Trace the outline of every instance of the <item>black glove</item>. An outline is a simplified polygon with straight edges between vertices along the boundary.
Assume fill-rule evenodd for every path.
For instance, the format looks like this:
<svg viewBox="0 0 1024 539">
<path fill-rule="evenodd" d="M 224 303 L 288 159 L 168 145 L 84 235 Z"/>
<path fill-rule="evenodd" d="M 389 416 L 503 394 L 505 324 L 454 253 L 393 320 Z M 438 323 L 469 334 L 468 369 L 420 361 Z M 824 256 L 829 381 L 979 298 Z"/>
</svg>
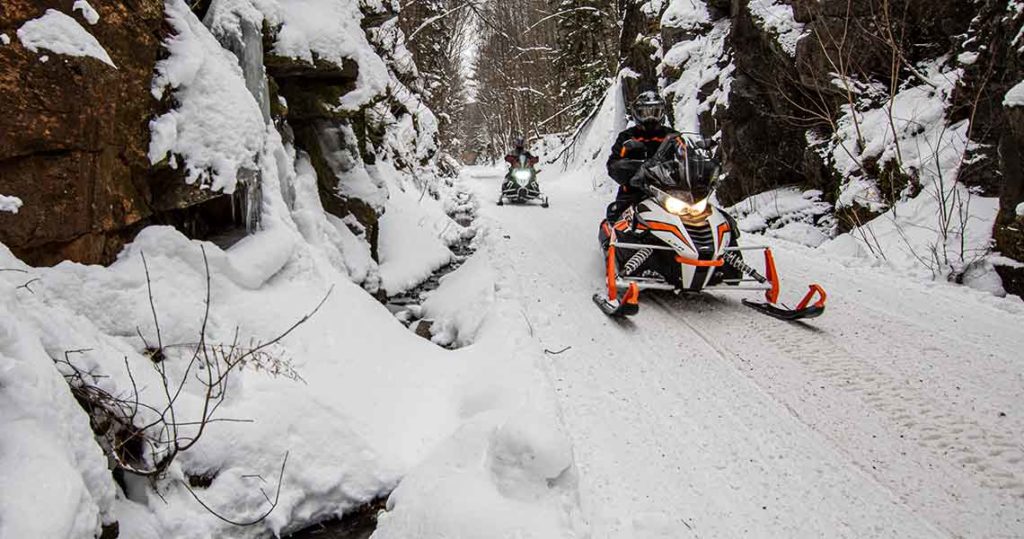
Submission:
<svg viewBox="0 0 1024 539">
<path fill-rule="evenodd" d="M 646 145 L 638 140 L 631 139 L 623 143 L 624 157 L 627 159 L 635 159 L 642 160 L 646 158 Z"/>
</svg>

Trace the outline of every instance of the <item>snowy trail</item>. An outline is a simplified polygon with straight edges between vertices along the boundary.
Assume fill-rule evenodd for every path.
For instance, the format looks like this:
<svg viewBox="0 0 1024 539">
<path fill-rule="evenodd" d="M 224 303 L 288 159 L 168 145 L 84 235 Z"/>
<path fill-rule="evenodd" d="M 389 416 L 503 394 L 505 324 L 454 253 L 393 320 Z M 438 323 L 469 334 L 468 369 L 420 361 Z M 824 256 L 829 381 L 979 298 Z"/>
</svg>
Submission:
<svg viewBox="0 0 1024 539">
<path fill-rule="evenodd" d="M 1024 307 L 951 286 L 878 277 L 877 270 L 848 267 L 793 244 L 774 245 L 788 298 L 801 293 L 808 282 L 820 281 L 832 295 L 828 313 L 809 324 L 786 324 L 748 310 L 735 298 L 721 295 L 684 299 L 668 295 L 642 297 L 640 315 L 625 323 L 606 318 L 590 301 L 603 279 L 595 227 L 609 196 L 592 192 L 586 177 L 541 178 L 552 208 L 492 206 L 501 172 L 473 168 L 466 174 L 483 202 L 481 213 L 506 235 L 505 263 L 514 267 L 534 335 L 547 350 L 564 352 L 547 356 L 579 470 L 581 502 L 595 538 L 795 536 L 879 537 L 1018 536 L 1024 533 L 1024 374 Z"/>
</svg>

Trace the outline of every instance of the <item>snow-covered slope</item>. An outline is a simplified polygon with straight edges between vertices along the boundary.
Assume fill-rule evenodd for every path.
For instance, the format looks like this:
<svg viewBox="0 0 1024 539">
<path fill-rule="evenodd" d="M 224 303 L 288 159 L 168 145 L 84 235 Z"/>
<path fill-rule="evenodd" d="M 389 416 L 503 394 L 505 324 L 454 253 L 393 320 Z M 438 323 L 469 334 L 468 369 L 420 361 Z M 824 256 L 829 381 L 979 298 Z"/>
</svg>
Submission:
<svg viewBox="0 0 1024 539">
<path fill-rule="evenodd" d="M 416 285 L 453 257 L 448 246 L 474 235 L 450 216 L 466 209 L 451 181 L 440 177 L 434 165 L 436 120 L 388 68 L 415 75 L 415 66 L 402 66 L 401 33 L 378 55 L 362 30 L 360 2 L 217 1 L 204 25 L 181 0 L 166 0 L 168 56 L 155 67 L 154 95 L 169 97 L 170 109 L 152 122 L 151 161 L 185 169 L 185 179 L 206 189 L 230 193 L 244 181 L 261 225 L 229 248 L 189 239 L 171 227 L 143 228 L 109 268 L 65 263 L 52 268 L 30 268 L 0 245 L 0 426 L 15 443 L 0 442 L 0 537 L 93 537 L 116 524 L 122 537 L 251 537 L 277 535 L 338 515 L 387 494 L 408 477 L 392 500 L 384 533 L 406 538 L 425 528 L 449 536 L 466 532 L 466 508 L 505 519 L 480 518 L 474 533 L 529 537 L 574 536 L 578 527 L 574 465 L 536 345 L 532 345 L 506 269 L 490 270 L 500 238 L 479 234 L 476 267 L 491 283 L 459 294 L 458 300 L 481 306 L 473 317 L 450 317 L 447 328 L 467 347 L 451 353 L 407 331 L 368 290 L 398 292 Z M 371 258 L 370 231 L 354 217 L 326 213 L 321 179 L 310 154 L 295 146 L 285 118 L 268 124 L 265 79 L 262 58 L 243 54 L 253 42 L 242 23 L 262 29 L 264 19 L 275 28 L 274 54 L 360 65 L 356 88 L 333 105 L 380 122 L 384 140 L 365 150 L 350 125 L 339 119 L 328 125 L 337 140 L 338 192 L 381 212 L 379 264 Z M 210 403 L 205 377 L 228 366 L 220 359 L 238 353 L 247 357 Z M 71 392 L 86 401 L 106 403 L 121 420 L 112 423 L 93 407 L 94 425 Z M 30 24 L 24 39 L 40 44 L 46 36 Z M 21 200 L 4 196 L 2 211 L 17 212 Z M 405 93 L 366 111 L 387 90 Z M 100 446 L 118 459 L 118 483 Z M 434 497 L 435 477 L 442 477 L 447 496 Z M 362 161 L 361 152 L 374 151 L 375 165 Z M 157 472 L 152 480 L 132 472 Z M 212 404 L 214 421 L 203 424 Z M 174 446 L 192 446 L 175 455 Z M 242 528 L 228 522 L 255 522 Z"/>
<path fill-rule="evenodd" d="M 410 537 L 411 530 L 431 530 L 432 535 L 499 530 L 525 538 L 574 535 L 575 475 L 571 451 L 562 436 L 552 391 L 538 365 L 543 359 L 522 318 L 511 267 L 491 271 L 501 238 L 488 234 L 478 239 L 480 271 L 489 272 L 501 293 L 485 302 L 478 319 L 452 323 L 474 325 L 475 345 L 451 353 L 413 335 L 330 261 L 331 245 L 302 235 L 329 225 L 297 227 L 277 188 L 265 190 L 266 228 L 224 252 L 213 244 L 191 241 L 166 226 L 145 229 L 109 269 L 65 263 L 53 268 L 27 268 L 5 250 L 0 261 L 0 286 L 5 304 L 0 353 L 7 382 L 1 388 L 4 430 L 19 444 L 4 451 L 0 535 L 15 537 L 91 537 L 100 522 L 119 521 L 122 537 L 223 537 L 277 533 L 334 515 L 402 486 L 389 503 L 392 512 L 379 533 L 386 537 Z M 132 481 L 127 500 L 117 490 L 88 428 L 88 418 L 72 399 L 53 362 L 65 359 L 90 374 L 88 380 L 113 395 L 132 395 L 137 389 L 141 401 L 160 407 L 165 386 L 144 349 L 161 341 L 168 355 L 172 388 L 181 380 L 188 357 L 201 334 L 208 343 L 268 341 L 310 312 L 329 293 L 325 302 L 313 317 L 268 350 L 275 359 L 241 368 L 216 416 L 245 422 L 212 422 L 195 448 L 180 455 L 154 489 Z M 184 486 L 190 476 L 212 477 L 210 486 L 194 489 L 197 496 L 221 515 L 236 521 L 253 520 L 269 508 L 259 487 L 273 493 L 286 454 L 279 504 L 265 521 L 253 528 L 234 528 L 205 511 Z M 174 410 L 183 424 L 202 416 L 203 386 L 190 376 Z M 202 331 L 206 280 L 205 250 L 212 282 L 209 320 Z M 293 368 L 301 379 L 271 375 L 277 360 L 285 361 L 283 373 Z M 59 483 L 63 497 L 57 501 L 48 494 Z M 326 220 L 301 209 L 301 220 Z M 476 525 L 465 521 L 465 512 L 481 515 Z M 296 197 L 315 197 L 315 191 L 299 189 Z M 493 290 L 478 288 L 472 293 L 493 296 Z"/>
</svg>

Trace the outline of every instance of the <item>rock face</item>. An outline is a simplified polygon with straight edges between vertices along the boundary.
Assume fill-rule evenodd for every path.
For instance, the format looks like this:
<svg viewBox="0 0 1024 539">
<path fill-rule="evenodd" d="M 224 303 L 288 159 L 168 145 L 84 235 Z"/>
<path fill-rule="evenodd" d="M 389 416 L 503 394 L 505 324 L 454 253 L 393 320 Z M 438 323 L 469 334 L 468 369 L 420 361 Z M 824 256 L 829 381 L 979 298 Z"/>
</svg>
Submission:
<svg viewBox="0 0 1024 539">
<path fill-rule="evenodd" d="M 72 57 L 45 51 L 31 52 L 21 45 L 16 34 L 24 22 L 42 16 L 49 7 L 70 13 L 72 1 L 6 0 L 0 6 L 0 31 L 11 38 L 10 45 L 0 45 L 0 145 L 0 193 L 21 197 L 25 204 L 16 216 L 0 212 L 0 240 L 29 264 L 51 264 L 67 259 L 88 263 L 109 262 L 140 223 L 150 216 L 149 199 L 148 122 L 158 106 L 150 93 L 153 66 L 157 60 L 164 31 L 163 0 L 130 0 L 95 3 L 101 20 L 94 26 L 76 15 L 77 20 L 103 45 L 118 69 L 90 57 Z"/>
<path fill-rule="evenodd" d="M 372 154 L 367 151 L 364 112 L 339 111 L 334 105 L 345 94 L 354 89 L 358 75 L 358 66 L 353 62 L 346 62 L 342 67 L 317 58 L 312 64 L 268 54 L 266 58 L 267 73 L 271 80 L 276 95 L 271 96 L 271 102 L 278 102 L 277 97 L 284 97 L 288 108 L 279 112 L 279 120 L 286 119 L 292 131 L 296 147 L 307 153 L 317 173 L 320 198 L 325 210 L 338 217 L 353 214 L 366 229 L 366 236 L 375 259 L 378 233 L 379 209 L 359 198 L 344 195 L 339 185 L 339 178 L 349 174 L 362 160 L 372 160 Z M 355 141 L 345 136 L 345 132 L 355 135 Z"/>
<path fill-rule="evenodd" d="M 956 93 L 951 114 L 955 118 L 972 120 L 971 140 L 978 142 L 961 174 L 961 181 L 980 190 L 988 196 L 1000 196 L 1000 209 L 993 232 L 996 251 L 1015 260 L 1024 261 L 1024 218 L 1016 216 L 1016 206 L 1024 201 L 1024 106 L 1004 106 L 1004 97 L 1009 90 L 1024 79 L 1024 56 L 1020 43 L 1011 44 L 1024 28 L 1024 11 L 1016 12 L 1009 9 L 1006 1 L 989 0 L 977 3 L 977 13 L 963 43 L 964 54 L 975 59 L 964 67 L 964 74 Z M 995 266 L 1007 291 L 1024 296 L 1024 269 L 1005 266 Z"/>
<path fill-rule="evenodd" d="M 631 103 L 641 91 L 657 89 L 656 67 L 659 59 L 658 54 L 661 45 L 659 31 L 661 18 L 667 5 L 647 2 L 624 2 L 622 9 L 622 27 L 619 47 L 622 66 L 631 71 L 632 76 L 624 77 L 625 85 L 625 99 Z"/>
<path fill-rule="evenodd" d="M 149 224 L 171 224 L 193 239 L 237 238 L 238 225 L 258 223 L 244 208 L 260 207 L 261 165 L 255 162 L 238 170 L 240 185 L 233 197 L 186 184 L 183 171 L 168 159 L 154 165 L 149 162 L 150 121 L 178 105 L 170 94 L 159 102 L 150 91 L 157 62 L 168 55 L 163 43 L 172 30 L 165 18 L 165 0 L 127 0 L 120 2 L 94 2 L 100 18 L 94 25 L 73 9 L 73 0 L 4 0 L 0 6 L 0 31 L 11 40 L 0 49 L 0 194 L 18 197 L 25 203 L 17 215 L 0 212 L 0 241 L 29 264 L 48 265 L 67 259 L 85 263 L 109 263 L 138 230 Z M 378 2 L 362 2 L 362 28 L 369 36 L 383 36 L 373 44 L 393 79 L 388 92 L 353 110 L 340 107 L 341 98 L 358 87 L 359 65 L 349 59 L 330 61 L 314 56 L 311 61 L 274 54 L 278 28 L 267 19 L 262 25 L 239 15 L 235 31 L 216 30 L 217 41 L 237 58 L 247 86 L 259 105 L 265 121 L 274 123 L 285 141 L 306 154 L 317 173 L 323 207 L 339 218 L 353 216 L 376 258 L 378 222 L 388 193 L 366 171 L 393 140 L 397 117 L 414 117 L 403 133 L 420 134 L 416 65 L 404 58 L 404 36 L 391 30 L 397 20 L 392 8 Z M 94 58 L 62 55 L 47 50 L 30 51 L 18 40 L 17 31 L 26 22 L 43 16 L 50 8 L 72 17 L 104 47 L 116 68 Z M 188 3 L 195 15 L 211 28 L 213 14 L 244 8 L 241 4 L 213 0 Z M 399 168 L 426 164 L 434 154 L 417 149 L 414 156 L 397 151 L 387 154 Z M 256 11 L 251 5 L 238 13 Z M 399 86 L 403 97 L 392 95 Z"/>
<path fill-rule="evenodd" d="M 803 125 L 788 119 L 796 117 L 791 88 L 799 79 L 794 60 L 783 51 L 773 37 L 756 24 L 750 10 L 735 2 L 729 44 L 734 53 L 735 72 L 729 97 L 729 106 L 721 109 L 713 124 L 702 123 L 705 136 L 712 136 L 720 128 L 723 163 L 730 179 L 722 184 L 719 191 L 723 203 L 731 204 L 750 194 L 764 191 L 776 186 L 794 183 L 794 179 L 804 177 L 802 158 L 806 144 Z"/>
<path fill-rule="evenodd" d="M 890 132 L 862 137 L 860 127 L 848 111 L 853 107 L 861 118 L 886 111 L 900 93 L 920 87 L 924 96 L 905 99 L 901 114 L 919 113 L 912 99 L 944 103 L 943 117 L 924 121 L 951 126 L 968 119 L 970 148 L 957 175 L 942 181 L 969 187 L 972 193 L 1001 199 L 1001 208 L 993 234 L 996 252 L 1024 261 L 1024 228 L 1014 210 L 1024 196 L 1020 151 L 1024 111 L 1003 106 L 1003 95 L 1022 79 L 1020 34 L 1024 18 L 1019 2 L 1002 0 L 726 0 L 697 0 L 673 3 L 671 21 L 662 28 L 662 49 L 666 57 L 659 70 L 667 83 L 666 92 L 680 110 L 699 117 L 701 134 L 718 140 L 726 175 L 717 192 L 724 205 L 785 184 L 823 191 L 823 198 L 836 206 L 836 233 L 845 232 L 921 190 L 940 160 L 937 149 L 931 162 L 925 151 L 904 162 L 898 142 L 878 144 L 878 139 L 931 142 L 927 135 L 914 139 L 928 127 L 914 119 L 889 120 Z M 1007 292 L 1024 293 L 1024 270 L 997 266 Z M 843 192 L 853 180 L 872 187 L 873 197 L 851 197 Z M 943 79 L 957 82 L 942 87 Z"/>
<path fill-rule="evenodd" d="M 999 143 L 1000 166 L 1004 181 L 1000 198 L 1000 211 L 997 217 L 994 232 L 996 250 L 1008 257 L 1018 261 L 1024 261 L 1024 216 L 1016 215 L 1016 207 L 1020 204 L 1024 204 L 1024 108 L 1020 106 L 1006 109 L 1005 115 L 1007 124 Z M 1015 268 L 1008 266 L 995 266 L 1003 281 L 1004 287 L 1007 291 L 1024 297 L 1024 268 Z"/>
</svg>

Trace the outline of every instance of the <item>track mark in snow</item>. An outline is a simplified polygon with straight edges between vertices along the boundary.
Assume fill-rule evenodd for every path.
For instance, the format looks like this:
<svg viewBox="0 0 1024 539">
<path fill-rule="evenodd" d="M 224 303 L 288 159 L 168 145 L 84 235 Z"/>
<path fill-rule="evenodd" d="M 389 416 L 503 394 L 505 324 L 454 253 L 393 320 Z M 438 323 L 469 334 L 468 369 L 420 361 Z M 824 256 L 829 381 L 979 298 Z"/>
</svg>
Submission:
<svg viewBox="0 0 1024 539">
<path fill-rule="evenodd" d="M 826 333 L 818 331 L 809 339 L 807 332 L 791 324 L 778 324 L 756 319 L 754 323 L 762 336 L 786 357 L 806 367 L 811 373 L 831 381 L 835 386 L 856 394 L 860 400 L 883 415 L 902 432 L 901 436 L 914 441 L 937 457 L 965 470 L 983 487 L 997 490 L 1024 499 L 1024 484 L 1019 464 L 1024 460 L 1024 452 L 1009 436 L 991 430 L 947 407 L 942 403 L 899 381 L 868 362 L 857 358 Z"/>
</svg>

